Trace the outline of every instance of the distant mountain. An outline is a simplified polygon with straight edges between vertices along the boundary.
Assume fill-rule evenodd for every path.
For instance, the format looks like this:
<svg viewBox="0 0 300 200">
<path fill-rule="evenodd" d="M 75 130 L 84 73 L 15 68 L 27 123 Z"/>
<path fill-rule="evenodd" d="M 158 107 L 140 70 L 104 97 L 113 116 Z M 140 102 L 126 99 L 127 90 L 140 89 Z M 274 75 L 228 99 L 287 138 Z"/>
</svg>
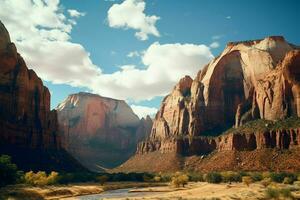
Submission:
<svg viewBox="0 0 300 200">
<path fill-rule="evenodd" d="M 17 51 L 16 46 L 10 40 L 9 34 L 4 25 L 0 21 L 0 154 L 7 154 L 12 156 L 13 161 L 22 169 L 27 170 L 31 169 L 48 171 L 53 170 L 62 171 L 60 170 L 69 171 L 83 170 L 84 168 L 63 149 L 61 137 L 58 133 L 57 115 L 55 110 L 50 111 L 50 94 L 48 88 L 43 85 L 42 81 L 33 70 L 27 68 L 26 63 Z"/>
<path fill-rule="evenodd" d="M 149 136 L 152 126 L 152 121 L 150 117 L 140 120 L 134 113 L 125 101 L 100 96 L 93 94 L 80 92 L 82 93 L 69 95 L 57 108 L 58 118 L 60 130 L 64 136 L 64 145 L 69 152 L 88 168 L 95 171 L 101 170 L 102 167 L 107 168 L 114 167 L 125 161 L 135 152 L 137 143 Z"/>
<path fill-rule="evenodd" d="M 272 36 L 261 40 L 257 40 L 229 43 L 223 52 L 200 71 L 194 80 L 187 76 L 181 79 L 170 94 L 165 97 L 158 112 L 155 117 L 150 137 L 138 145 L 137 154 L 117 169 L 123 171 L 163 171 L 183 169 L 214 170 L 300 170 L 300 156 L 299 151 L 300 143 L 300 125 L 298 117 L 300 117 L 300 51 L 298 46 L 288 43 L 282 36 Z M 287 120 L 290 116 L 295 118 Z M 225 130 L 226 134 L 220 135 Z"/>
</svg>

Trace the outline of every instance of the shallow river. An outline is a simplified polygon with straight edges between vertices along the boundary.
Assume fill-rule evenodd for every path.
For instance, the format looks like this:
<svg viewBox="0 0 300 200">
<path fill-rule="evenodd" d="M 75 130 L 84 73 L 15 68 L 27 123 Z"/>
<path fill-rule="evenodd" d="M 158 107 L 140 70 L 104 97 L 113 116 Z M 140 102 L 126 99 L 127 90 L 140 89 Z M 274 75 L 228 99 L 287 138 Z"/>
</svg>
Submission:
<svg viewBox="0 0 300 200">
<path fill-rule="evenodd" d="M 99 194 L 87 195 L 75 197 L 70 198 L 66 198 L 66 200 L 68 199 L 85 200 L 100 200 L 104 198 L 118 198 L 137 197 L 142 197 L 165 193 L 166 192 L 128 192 L 133 189 L 135 188 L 125 188 L 127 189 L 123 189 L 113 190 L 107 191 Z"/>
</svg>

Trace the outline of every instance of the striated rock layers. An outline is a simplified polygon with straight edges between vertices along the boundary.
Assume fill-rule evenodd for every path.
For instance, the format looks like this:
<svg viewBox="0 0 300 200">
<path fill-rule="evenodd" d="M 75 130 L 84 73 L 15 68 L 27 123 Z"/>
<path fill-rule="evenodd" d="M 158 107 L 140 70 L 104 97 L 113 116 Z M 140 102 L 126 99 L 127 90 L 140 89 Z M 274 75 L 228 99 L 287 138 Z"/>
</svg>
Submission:
<svg viewBox="0 0 300 200">
<path fill-rule="evenodd" d="M 228 43 L 224 51 L 201 70 L 193 81 L 188 75 L 181 79 L 170 94 L 164 98 L 160 109 L 156 115 L 150 136 L 148 139 L 138 145 L 137 155 L 146 154 L 150 152 L 175 153 L 191 155 L 198 154 L 207 154 L 211 152 L 253 150 L 268 148 L 290 149 L 299 147 L 300 126 L 293 129 L 277 129 L 260 132 L 254 129 L 250 132 L 230 132 L 226 135 L 222 135 L 218 137 L 204 137 L 208 136 L 217 136 L 227 129 L 233 126 L 237 128 L 250 121 L 259 119 L 272 121 L 283 120 L 291 116 L 300 117 L 300 51 L 297 46 L 290 44 L 281 36 L 273 36 L 260 40 Z"/>
<path fill-rule="evenodd" d="M 63 162 L 49 164 L 50 160 L 45 153 L 45 158 L 39 158 L 39 160 L 30 160 L 36 156 L 40 156 L 45 151 L 60 151 L 59 155 L 63 155 L 64 150 L 61 147 L 61 138 L 58 134 L 58 127 L 56 110 L 50 111 L 50 94 L 48 88 L 43 85 L 42 81 L 33 70 L 27 68 L 26 64 L 22 57 L 17 52 L 15 45 L 10 40 L 9 33 L 0 21 L 0 147 L 1 153 L 10 153 L 20 167 L 35 169 L 33 168 L 41 168 L 45 170 L 46 166 L 41 166 L 41 162 L 45 161 L 45 165 L 52 166 L 52 168 L 63 168 Z M 70 161 L 65 167 L 70 166 L 72 162 Z M 17 152 L 24 153 L 23 155 L 17 155 Z M 32 154 L 28 156 L 25 152 Z M 72 160 L 67 154 L 68 159 Z"/>
<path fill-rule="evenodd" d="M 58 116 L 60 127 L 60 131 L 64 134 L 65 148 L 75 157 L 86 166 L 92 170 L 98 171 L 103 167 L 114 167 L 129 158 L 135 151 L 137 143 L 149 135 L 152 127 L 152 121 L 150 117 L 144 118 L 140 120 L 133 112 L 131 108 L 127 105 L 125 101 L 108 98 L 93 94 L 87 93 L 71 94 L 68 98 L 57 107 Z"/>
</svg>

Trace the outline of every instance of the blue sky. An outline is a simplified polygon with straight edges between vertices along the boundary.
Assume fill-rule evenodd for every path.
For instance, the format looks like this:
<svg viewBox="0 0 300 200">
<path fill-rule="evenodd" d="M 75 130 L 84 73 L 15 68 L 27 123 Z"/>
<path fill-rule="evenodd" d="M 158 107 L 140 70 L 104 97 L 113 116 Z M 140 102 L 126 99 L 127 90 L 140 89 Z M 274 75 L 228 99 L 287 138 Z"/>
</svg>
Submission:
<svg viewBox="0 0 300 200">
<path fill-rule="evenodd" d="M 87 65 L 101 69 L 101 74 L 105 76 L 91 87 L 87 84 L 89 76 L 75 83 L 64 82 L 63 77 L 57 80 L 51 75 L 52 71 L 42 71 L 34 66 L 46 64 L 37 62 L 28 57 L 28 61 L 43 79 L 52 94 L 50 107 L 54 108 L 70 94 L 82 91 L 96 92 L 100 94 L 109 94 L 116 98 L 120 97 L 126 99 L 130 105 L 158 108 L 161 102 L 162 96 L 166 94 L 178 80 L 184 72 L 178 68 L 179 76 L 170 77 L 170 81 L 162 80 L 154 87 L 150 87 L 151 77 L 145 84 L 145 90 L 149 90 L 149 95 L 144 98 L 146 91 L 138 92 L 143 89 L 133 87 L 139 84 L 138 80 L 123 88 L 119 85 L 111 88 L 106 80 L 114 81 L 116 77 L 120 77 L 120 81 L 128 81 L 126 73 L 110 77 L 111 74 L 121 72 L 120 67 L 129 65 L 139 72 L 149 67 L 169 69 L 165 73 L 173 73 L 173 66 L 154 66 L 164 61 L 162 57 L 162 61 L 152 61 L 159 55 L 172 55 L 177 53 L 168 54 L 169 49 L 175 48 L 174 44 L 179 44 L 175 47 L 181 52 L 185 51 L 189 52 L 191 47 L 206 53 L 200 53 L 203 58 L 192 63 L 199 63 L 199 70 L 203 62 L 208 62 L 211 58 L 210 53 L 216 57 L 224 48 L 227 42 L 263 38 L 270 35 L 282 35 L 291 43 L 300 45 L 300 29 L 297 23 L 300 11 L 300 1 L 292 0 L 264 0 L 254 0 L 250 1 L 232 0 L 145 0 L 143 15 L 158 17 L 152 25 L 159 31 L 159 37 L 149 33 L 146 40 L 141 40 L 134 35 L 138 30 L 128 26 L 112 27 L 108 18 L 108 11 L 115 5 L 124 3 L 123 0 L 64 0 L 56 1 L 59 11 L 52 9 L 55 15 L 63 14 L 69 19 L 76 21 L 72 26 L 71 32 L 61 25 L 60 30 L 68 35 L 69 39 L 61 39 L 69 44 L 79 44 L 86 54 L 90 61 Z M 0 14 L 0 19 L 7 25 L 8 29 L 13 29 L 14 24 L 8 15 L 15 13 L 9 12 L 5 16 Z M 30 55 L 26 50 L 24 43 L 18 42 L 17 47 L 25 58 Z M 44 21 L 34 23 L 32 27 L 43 26 L 49 29 L 54 27 L 50 21 L 43 25 Z M 72 18 L 68 13 L 69 8 L 83 14 Z M 153 91 L 165 82 L 167 86 L 157 93 Z M 52 63 L 48 66 L 58 65 L 56 69 L 51 69 L 57 71 L 64 68 L 57 63 Z M 0 8 L 5 6 L 6 10 L 17 9 L 0 3 Z M 138 56 L 128 57 L 129 52 L 137 52 Z M 64 59 L 71 60 L 75 57 L 79 57 L 71 54 Z M 195 67 L 190 69 L 191 75 L 195 74 Z M 148 53 L 149 58 L 143 61 L 143 56 Z M 68 77 L 68 71 L 62 70 L 64 76 Z M 182 47 L 186 44 L 199 45 L 194 47 L 188 46 Z M 104 92 L 110 90 L 119 90 L 114 93 Z M 126 0 L 136 2 L 144 2 L 141 0 Z M 129 96 L 130 92 L 135 95 L 133 99 Z M 117 95 L 122 90 L 125 94 Z M 54 47 L 48 52 L 56 51 Z M 155 72 L 152 77 L 157 79 Z M 28 6 L 35 6 L 28 2 Z M 51 12 L 45 19 L 53 14 Z M 11 37 L 17 39 L 18 35 Z M 80 79 L 80 75 L 74 77 Z M 212 48 L 211 43 L 215 43 Z M 76 65 L 80 69 L 80 64 Z M 92 80 L 94 76 L 90 76 Z"/>
</svg>

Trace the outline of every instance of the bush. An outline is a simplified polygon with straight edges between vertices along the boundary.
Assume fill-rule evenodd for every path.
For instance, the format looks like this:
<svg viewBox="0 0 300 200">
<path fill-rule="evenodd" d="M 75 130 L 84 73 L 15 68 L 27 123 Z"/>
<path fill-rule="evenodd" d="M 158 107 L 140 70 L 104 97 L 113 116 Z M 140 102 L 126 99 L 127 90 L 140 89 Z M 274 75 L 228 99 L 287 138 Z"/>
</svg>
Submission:
<svg viewBox="0 0 300 200">
<path fill-rule="evenodd" d="M 172 177 L 172 179 L 171 184 L 175 186 L 176 187 L 180 187 L 181 184 L 182 186 L 182 188 L 183 186 L 184 188 L 187 183 L 188 185 L 189 177 L 185 174 L 176 173 L 174 177 Z"/>
<path fill-rule="evenodd" d="M 152 177 L 146 174 L 144 175 L 143 176 L 143 181 L 145 182 L 149 182 L 153 180 Z"/>
<path fill-rule="evenodd" d="M 267 199 L 278 199 L 280 195 L 280 191 L 278 189 L 274 188 L 267 188 L 266 192 L 265 190 L 265 195 Z"/>
<path fill-rule="evenodd" d="M 282 183 L 285 184 L 292 184 L 294 182 L 292 178 L 288 177 L 285 177 Z"/>
<path fill-rule="evenodd" d="M 160 176 L 156 176 L 152 179 L 156 182 L 161 182 L 161 180 L 162 180 Z"/>
<path fill-rule="evenodd" d="M 36 186 L 40 186 L 49 185 L 57 184 L 58 182 L 58 177 L 59 177 L 57 172 L 51 172 L 48 176 L 44 171 L 40 171 L 36 173 L 35 173 L 32 171 L 28 172 L 24 175 L 25 183 Z"/>
<path fill-rule="evenodd" d="M 105 175 L 101 175 L 103 176 L 100 176 L 97 178 L 101 185 L 105 185 L 103 184 L 108 181 L 109 177 Z"/>
<path fill-rule="evenodd" d="M 2 187 L 9 184 L 14 184 L 21 180 L 22 175 L 23 177 L 23 173 L 22 171 L 18 171 L 17 166 L 13 163 L 11 161 L 11 157 L 7 155 L 1 155 L 0 158 L 0 187 Z"/>
<path fill-rule="evenodd" d="M 201 173 L 197 173 L 193 172 L 188 174 L 189 178 L 190 181 L 195 182 L 203 182 L 204 180 L 203 174 Z"/>
<path fill-rule="evenodd" d="M 261 173 L 257 172 L 252 172 L 254 173 L 250 173 L 250 175 L 253 181 L 256 182 L 263 180 L 263 175 Z"/>
<path fill-rule="evenodd" d="M 249 186 L 252 182 L 252 178 L 249 176 L 246 176 L 242 177 L 242 182 L 249 187 Z"/>
<path fill-rule="evenodd" d="M 207 174 L 206 177 L 206 181 L 210 183 L 220 183 L 222 181 L 222 177 L 220 173 L 216 172 L 211 172 Z"/>
<path fill-rule="evenodd" d="M 261 184 L 265 187 L 269 186 L 271 183 L 271 178 L 264 178 L 261 182 Z"/>
<path fill-rule="evenodd" d="M 283 198 L 284 196 L 284 199 L 288 199 L 293 197 L 291 193 L 290 189 L 286 188 L 284 188 L 280 190 L 280 194 L 281 194 Z"/>
<path fill-rule="evenodd" d="M 222 172 L 221 174 L 223 183 L 224 182 L 230 182 L 228 183 L 235 182 L 241 182 L 242 178 L 239 173 L 230 171 L 226 172 Z"/>
<path fill-rule="evenodd" d="M 170 182 L 172 180 L 172 176 L 169 174 L 162 174 L 160 175 L 161 177 L 161 182 Z"/>
<path fill-rule="evenodd" d="M 271 180 L 278 183 L 282 183 L 285 177 L 286 176 L 282 173 L 271 173 L 270 176 Z"/>
<path fill-rule="evenodd" d="M 297 176 L 295 174 L 282 172 L 280 173 L 270 173 L 270 177 L 272 180 L 273 181 L 278 183 L 282 183 L 283 182 L 285 177 L 289 177 L 292 182 L 296 180 L 297 180 Z"/>
<path fill-rule="evenodd" d="M 272 187 L 268 188 L 265 192 L 265 194 L 266 198 L 271 199 L 280 199 L 278 198 L 283 197 L 283 199 L 293 199 L 293 196 L 290 189 L 288 188 L 281 188 L 283 189 L 273 188 Z"/>
</svg>

